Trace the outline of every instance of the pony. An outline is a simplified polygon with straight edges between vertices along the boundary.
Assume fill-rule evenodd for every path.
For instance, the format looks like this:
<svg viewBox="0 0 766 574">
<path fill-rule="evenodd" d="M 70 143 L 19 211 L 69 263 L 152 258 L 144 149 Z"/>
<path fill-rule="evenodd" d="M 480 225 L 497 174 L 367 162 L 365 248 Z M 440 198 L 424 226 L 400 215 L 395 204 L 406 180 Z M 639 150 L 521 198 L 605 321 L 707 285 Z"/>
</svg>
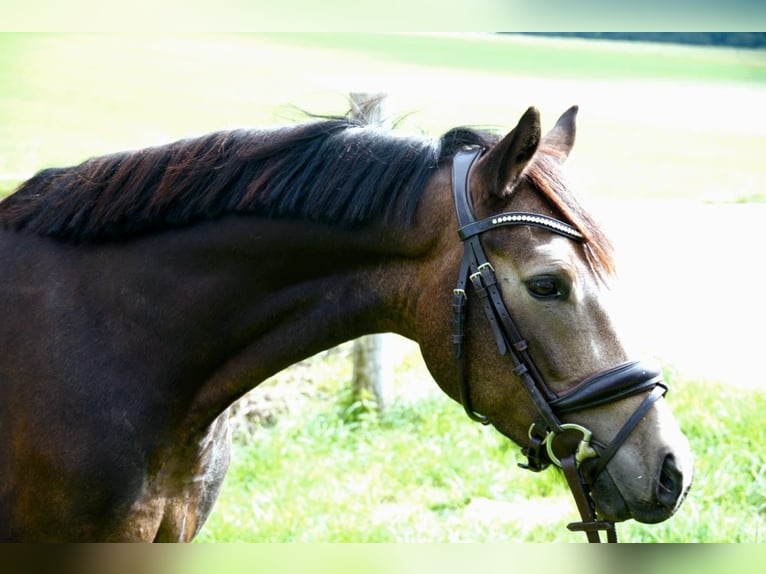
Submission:
<svg viewBox="0 0 766 574">
<path fill-rule="evenodd" d="M 529 108 L 505 136 L 460 126 L 439 137 L 407 136 L 342 118 L 325 118 L 281 128 L 221 131 L 160 146 L 92 158 L 76 166 L 41 170 L 0 203 L 0 539 L 10 541 L 191 541 L 215 504 L 229 461 L 228 407 L 266 378 L 313 354 L 364 334 L 394 331 L 417 342 L 430 373 L 447 396 L 464 404 L 468 413 L 524 448 L 534 471 L 553 463 L 580 476 L 593 524 L 633 519 L 649 523 L 666 520 L 679 508 L 692 482 L 693 464 L 689 445 L 663 396 L 666 387 L 657 373 L 632 362 L 601 294 L 616 271 L 610 241 L 568 186 L 563 165 L 575 141 L 575 106 L 543 136 L 537 109 Z"/>
</svg>

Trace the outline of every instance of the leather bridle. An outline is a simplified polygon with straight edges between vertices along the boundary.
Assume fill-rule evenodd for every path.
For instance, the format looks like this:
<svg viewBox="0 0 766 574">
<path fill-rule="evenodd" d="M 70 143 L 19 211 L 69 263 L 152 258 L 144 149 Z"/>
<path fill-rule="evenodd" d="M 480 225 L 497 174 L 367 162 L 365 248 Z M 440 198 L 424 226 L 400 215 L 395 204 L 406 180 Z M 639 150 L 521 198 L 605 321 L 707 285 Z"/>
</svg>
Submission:
<svg viewBox="0 0 766 574">
<path fill-rule="evenodd" d="M 460 365 L 459 396 L 468 416 L 475 421 L 488 425 L 489 420 L 472 409 L 463 342 L 469 282 L 490 325 L 500 355 L 509 357 L 515 374 L 531 397 L 540 417 L 529 428 L 529 444 L 521 449 L 528 461 L 520 467 L 537 472 L 544 470 L 552 463 L 562 468 L 583 520 L 566 526 L 572 531 L 585 531 L 589 542 L 600 542 L 599 531 L 605 530 L 608 542 L 617 542 L 615 526 L 611 521 L 599 520 L 590 494 L 591 486 L 610 460 L 651 407 L 667 390 L 660 371 L 636 362 L 627 362 L 589 377 L 562 394 L 553 392 L 542 377 L 528 351 L 528 346 L 503 300 L 493 268 L 482 247 L 480 235 L 499 227 L 523 225 L 540 227 L 574 241 L 585 242 L 583 235 L 571 225 L 544 215 L 519 212 L 504 213 L 476 221 L 472 210 L 469 181 L 471 167 L 484 150 L 480 148 L 467 148 L 457 152 L 453 160 L 453 190 L 460 237 L 464 245 L 464 254 L 454 294 L 453 313 L 453 353 Z M 649 392 L 643 401 L 607 446 L 593 439 L 591 431 L 580 425 L 561 422 L 559 416 L 616 401 L 644 392 Z M 585 471 L 580 465 L 587 458 L 596 458 Z"/>
</svg>

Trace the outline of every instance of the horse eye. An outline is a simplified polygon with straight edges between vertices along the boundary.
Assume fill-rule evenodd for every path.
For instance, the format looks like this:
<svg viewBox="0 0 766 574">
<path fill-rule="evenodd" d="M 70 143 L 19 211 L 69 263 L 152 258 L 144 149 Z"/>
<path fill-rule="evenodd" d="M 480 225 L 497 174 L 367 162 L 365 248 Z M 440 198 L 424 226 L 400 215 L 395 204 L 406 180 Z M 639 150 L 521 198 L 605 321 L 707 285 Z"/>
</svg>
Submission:
<svg viewBox="0 0 766 574">
<path fill-rule="evenodd" d="M 529 280 L 527 283 L 527 289 L 532 296 L 539 299 L 549 299 L 558 297 L 561 293 L 560 292 L 559 286 L 555 278 L 550 276 L 542 276 Z"/>
</svg>

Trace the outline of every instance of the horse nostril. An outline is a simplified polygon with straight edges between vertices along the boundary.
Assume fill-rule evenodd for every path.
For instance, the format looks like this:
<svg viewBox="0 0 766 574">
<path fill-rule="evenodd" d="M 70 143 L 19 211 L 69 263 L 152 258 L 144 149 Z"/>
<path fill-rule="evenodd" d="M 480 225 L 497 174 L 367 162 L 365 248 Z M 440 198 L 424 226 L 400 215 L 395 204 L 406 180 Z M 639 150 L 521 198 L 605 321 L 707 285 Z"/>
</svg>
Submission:
<svg viewBox="0 0 766 574">
<path fill-rule="evenodd" d="M 682 494 L 683 484 L 683 477 L 681 471 L 678 467 L 674 457 L 669 454 L 664 459 L 657 484 L 657 497 L 660 503 L 667 508 L 671 509 L 675 507 Z"/>
</svg>

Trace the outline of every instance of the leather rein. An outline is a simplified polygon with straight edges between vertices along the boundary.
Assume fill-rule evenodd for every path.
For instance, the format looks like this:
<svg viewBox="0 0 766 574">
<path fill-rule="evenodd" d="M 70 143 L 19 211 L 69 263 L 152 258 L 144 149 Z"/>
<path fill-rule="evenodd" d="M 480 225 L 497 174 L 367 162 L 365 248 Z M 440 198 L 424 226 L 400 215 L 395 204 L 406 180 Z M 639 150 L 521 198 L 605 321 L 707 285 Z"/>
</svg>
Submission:
<svg viewBox="0 0 766 574">
<path fill-rule="evenodd" d="M 500 227 L 522 225 L 539 227 L 577 242 L 585 242 L 583 235 L 569 224 L 544 215 L 520 212 L 505 213 L 476 221 L 471 205 L 469 178 L 471 167 L 484 150 L 480 148 L 466 148 L 458 152 L 453 159 L 453 190 L 460 237 L 464 245 L 464 254 L 454 294 L 453 311 L 453 353 L 460 366 L 460 399 L 467 415 L 473 420 L 487 425 L 490 420 L 472 409 L 464 349 L 464 329 L 469 289 L 475 295 L 490 325 L 500 355 L 509 357 L 514 375 L 519 377 L 539 413 L 539 419 L 532 423 L 528 434 L 530 443 L 521 450 L 528 460 L 521 467 L 538 473 L 553 464 L 562 468 L 582 520 L 567 525 L 568 530 L 585 532 L 589 542 L 601 542 L 599 531 L 605 531 L 608 542 L 618 542 L 614 522 L 598 519 L 595 506 L 590 494 L 591 486 L 617 451 L 654 403 L 666 393 L 667 389 L 660 372 L 636 361 L 627 362 L 587 378 L 562 394 L 555 394 L 546 383 L 529 354 L 528 346 L 504 302 L 493 268 L 482 247 L 479 235 Z M 560 415 L 594 407 L 649 391 L 647 396 L 607 446 L 593 439 L 591 431 L 581 425 L 561 422 Z M 589 458 L 597 459 L 584 471 L 580 463 Z"/>
</svg>

